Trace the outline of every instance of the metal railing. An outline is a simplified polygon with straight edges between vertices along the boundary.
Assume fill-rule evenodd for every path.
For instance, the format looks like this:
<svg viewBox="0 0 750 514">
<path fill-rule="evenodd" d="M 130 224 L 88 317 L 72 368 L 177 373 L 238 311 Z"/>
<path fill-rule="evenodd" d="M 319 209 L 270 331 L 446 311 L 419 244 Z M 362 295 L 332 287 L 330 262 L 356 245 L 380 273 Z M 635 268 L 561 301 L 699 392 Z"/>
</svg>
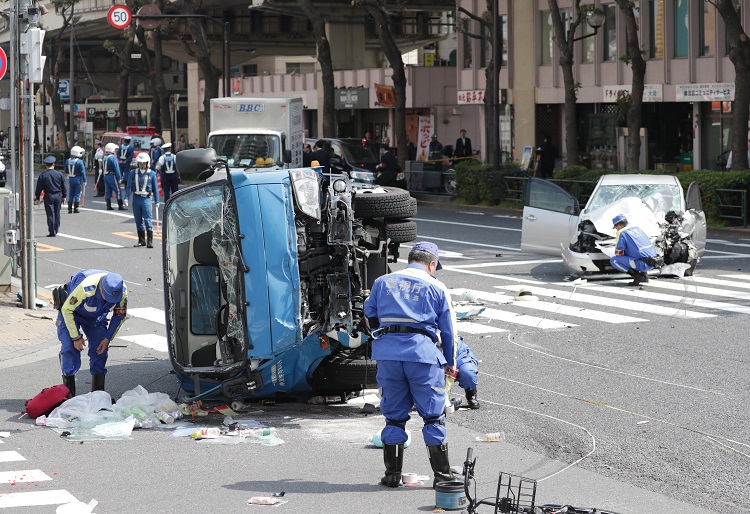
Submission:
<svg viewBox="0 0 750 514">
<path fill-rule="evenodd" d="M 716 189 L 717 206 L 719 210 L 719 217 L 727 219 L 741 219 L 743 227 L 747 228 L 747 191 L 735 189 Z M 725 195 L 731 196 L 735 198 L 739 197 L 739 203 L 728 203 L 727 199 Z"/>
</svg>

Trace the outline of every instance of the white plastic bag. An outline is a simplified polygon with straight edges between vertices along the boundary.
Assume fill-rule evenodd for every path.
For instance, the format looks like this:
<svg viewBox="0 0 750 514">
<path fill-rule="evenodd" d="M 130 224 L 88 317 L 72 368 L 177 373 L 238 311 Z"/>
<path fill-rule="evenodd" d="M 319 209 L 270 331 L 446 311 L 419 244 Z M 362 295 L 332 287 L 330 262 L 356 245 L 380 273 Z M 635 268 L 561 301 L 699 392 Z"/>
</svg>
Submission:
<svg viewBox="0 0 750 514">
<path fill-rule="evenodd" d="M 91 421 L 112 419 L 116 417 L 111 411 L 112 405 L 111 397 L 106 391 L 96 391 L 74 397 L 66 401 L 56 408 L 48 417 L 45 425 L 49 427 L 67 428 L 74 425 Z"/>
</svg>

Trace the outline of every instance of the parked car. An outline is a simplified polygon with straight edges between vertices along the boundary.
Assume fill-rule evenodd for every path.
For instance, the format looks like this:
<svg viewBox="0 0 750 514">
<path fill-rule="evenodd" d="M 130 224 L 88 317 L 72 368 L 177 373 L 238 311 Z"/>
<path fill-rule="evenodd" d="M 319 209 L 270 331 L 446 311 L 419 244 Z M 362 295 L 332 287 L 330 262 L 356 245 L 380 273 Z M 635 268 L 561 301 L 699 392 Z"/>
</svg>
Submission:
<svg viewBox="0 0 750 514">
<path fill-rule="evenodd" d="M 362 183 L 370 184 L 374 183 L 376 176 L 376 168 L 380 162 L 380 148 L 385 148 L 384 144 L 362 139 L 350 138 L 322 138 L 318 139 L 307 139 L 305 143 L 313 144 L 317 143 L 331 155 L 331 172 L 336 173 L 342 173 L 348 175 L 352 180 Z"/>
<path fill-rule="evenodd" d="M 670 175 L 624 175 L 614 174 L 601 177 L 583 210 L 572 195 L 553 182 L 536 178 L 529 178 L 525 196 L 522 226 L 522 250 L 537 253 L 562 256 L 566 269 L 573 275 L 584 276 L 595 274 L 620 273 L 611 266 L 609 258 L 614 255 L 617 235 L 611 220 L 618 214 L 625 214 L 630 224 L 638 225 L 650 237 L 665 265 L 651 273 L 691 275 L 705 250 L 706 236 L 706 219 L 702 210 L 700 193 L 697 183 L 690 184 L 686 197 L 677 177 Z"/>
<path fill-rule="evenodd" d="M 165 206 L 163 229 L 163 259 L 166 323 L 170 360 L 184 390 L 196 397 L 303 399 L 315 394 L 349 394 L 375 385 L 376 364 L 370 358 L 370 340 L 366 333 L 363 306 L 374 280 L 385 273 L 399 255 L 399 245 L 416 239 L 416 223 L 407 219 L 416 215 L 416 201 L 401 189 L 354 185 L 346 175 L 324 174 L 312 168 L 249 173 L 227 170 L 227 163 L 217 160 L 215 149 L 184 150 L 176 155 L 178 168 L 205 180 L 218 168 L 228 173 L 218 180 L 208 181 L 178 191 Z"/>
</svg>

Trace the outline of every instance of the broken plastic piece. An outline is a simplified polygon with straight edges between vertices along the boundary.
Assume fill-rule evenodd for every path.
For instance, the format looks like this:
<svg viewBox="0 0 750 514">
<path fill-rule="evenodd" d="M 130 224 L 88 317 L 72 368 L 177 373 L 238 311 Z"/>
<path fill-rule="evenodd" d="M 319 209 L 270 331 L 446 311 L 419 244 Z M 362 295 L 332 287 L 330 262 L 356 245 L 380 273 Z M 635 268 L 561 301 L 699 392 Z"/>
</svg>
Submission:
<svg viewBox="0 0 750 514">
<path fill-rule="evenodd" d="M 282 500 L 278 498 L 270 497 L 252 497 L 247 500 L 247 504 L 252 505 L 266 505 L 271 506 L 284 504 L 288 502 L 288 500 Z"/>
</svg>

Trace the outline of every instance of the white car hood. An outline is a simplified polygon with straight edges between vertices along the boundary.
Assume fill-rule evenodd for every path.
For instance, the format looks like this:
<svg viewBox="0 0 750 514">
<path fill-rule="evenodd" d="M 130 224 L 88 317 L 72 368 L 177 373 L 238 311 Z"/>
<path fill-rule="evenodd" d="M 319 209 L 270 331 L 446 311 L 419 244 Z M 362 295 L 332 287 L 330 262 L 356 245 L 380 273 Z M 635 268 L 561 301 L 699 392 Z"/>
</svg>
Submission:
<svg viewBox="0 0 750 514">
<path fill-rule="evenodd" d="M 634 197 L 628 197 L 588 213 L 584 211 L 580 220 L 590 220 L 596 228 L 597 232 L 610 235 L 614 238 L 617 235 L 612 223 L 613 218 L 619 214 L 624 214 L 628 221 L 628 224 L 638 226 L 651 238 L 661 235 L 660 223 L 664 222 L 665 215 L 671 208 L 671 199 L 660 193 L 649 197 L 644 200 Z"/>
</svg>

